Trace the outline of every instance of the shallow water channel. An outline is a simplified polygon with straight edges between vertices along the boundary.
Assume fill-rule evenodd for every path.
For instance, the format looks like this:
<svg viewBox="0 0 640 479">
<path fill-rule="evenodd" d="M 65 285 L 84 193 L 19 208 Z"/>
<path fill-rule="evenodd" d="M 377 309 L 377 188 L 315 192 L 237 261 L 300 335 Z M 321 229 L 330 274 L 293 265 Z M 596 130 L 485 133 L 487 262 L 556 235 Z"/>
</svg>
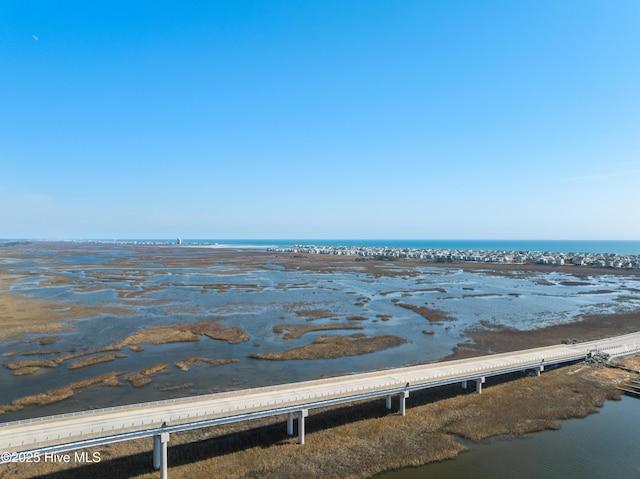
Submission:
<svg viewBox="0 0 640 479">
<path fill-rule="evenodd" d="M 41 248 L 27 251 L 21 258 L 0 258 L 0 274 L 14 274 L 20 278 L 9 285 L 11 292 L 36 300 L 56 301 L 62 310 L 86 307 L 96 310 L 66 322 L 69 331 L 50 334 L 51 346 L 39 346 L 40 332 L 0 343 L 0 363 L 53 359 L 80 352 L 96 358 L 99 349 L 112 345 L 142 329 L 213 321 L 225 328 L 241 328 L 249 339 L 237 344 L 205 337 L 198 341 L 163 344 L 145 344 L 142 352 L 122 348 L 119 359 L 70 370 L 66 360 L 57 367 L 45 367 L 30 375 L 16 375 L 7 367 L 0 367 L 0 406 L 20 398 L 115 372 L 125 375 L 166 362 L 169 371 L 153 377 L 152 384 L 138 389 L 125 381 L 122 387 L 98 386 L 75 391 L 71 399 L 41 407 L 29 407 L 1 415 L 0 422 L 79 410 L 275 384 L 438 361 L 452 353 L 456 345 L 468 340 L 467 331 L 485 324 L 528 330 L 573 321 L 585 314 L 602 314 L 634 310 L 640 308 L 640 277 L 634 275 L 582 274 L 522 271 L 492 272 L 421 266 L 398 269 L 401 274 L 372 274 L 353 268 L 326 273 L 303 269 L 286 269 L 274 259 L 265 265 L 253 264 L 249 258 L 236 263 L 212 253 L 185 249 L 156 251 L 131 248 L 60 250 Z M 327 359 L 272 361 L 250 357 L 255 353 L 270 353 L 308 346 L 323 335 L 362 335 L 372 338 L 390 334 L 405 341 L 402 345 L 368 354 Z M 238 360 L 223 366 L 199 366 L 183 372 L 175 364 L 189 357 Z M 289 340 L 285 335 L 289 326 L 320 328 Z M 321 330 L 321 325 L 347 327 L 343 331 Z M 423 315 L 410 308 L 423 308 Z"/>
<path fill-rule="evenodd" d="M 621 401 L 607 401 L 598 413 L 583 418 L 562 421 L 560 430 L 540 432 L 516 437 L 503 436 L 478 442 L 464 441 L 469 450 L 461 454 L 457 458 L 416 468 L 409 468 L 377 475 L 374 479 L 452 479 L 464 478 L 485 479 L 542 478 L 549 479 L 586 478 L 619 479 L 640 477 L 640 400 L 624 396 Z"/>
</svg>

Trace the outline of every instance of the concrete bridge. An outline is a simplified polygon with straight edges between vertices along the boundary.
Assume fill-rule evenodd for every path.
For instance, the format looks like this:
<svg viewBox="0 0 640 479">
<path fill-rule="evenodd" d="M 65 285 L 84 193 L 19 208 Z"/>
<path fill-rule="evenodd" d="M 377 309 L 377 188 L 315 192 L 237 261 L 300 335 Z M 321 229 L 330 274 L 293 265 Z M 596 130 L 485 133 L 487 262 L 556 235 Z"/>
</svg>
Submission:
<svg viewBox="0 0 640 479">
<path fill-rule="evenodd" d="M 596 353 L 606 353 L 613 357 L 640 353 L 640 332 L 591 342 L 537 348 L 460 360 L 441 362 L 265 387 L 77 412 L 0 424 L 0 464 L 32 458 L 54 458 L 63 452 L 146 437 L 154 437 L 153 465 L 160 473 L 161 479 L 167 479 L 167 446 L 171 433 L 277 415 L 285 415 L 288 435 L 294 435 L 294 416 L 297 421 L 298 443 L 305 444 L 305 418 L 312 409 L 374 398 L 386 398 L 386 409 L 391 409 L 395 397 L 401 415 L 405 414 L 405 402 L 412 391 L 457 383 L 463 388 L 473 387 L 480 394 L 486 378 L 525 370 L 539 376 L 547 366 L 583 360 Z"/>
</svg>

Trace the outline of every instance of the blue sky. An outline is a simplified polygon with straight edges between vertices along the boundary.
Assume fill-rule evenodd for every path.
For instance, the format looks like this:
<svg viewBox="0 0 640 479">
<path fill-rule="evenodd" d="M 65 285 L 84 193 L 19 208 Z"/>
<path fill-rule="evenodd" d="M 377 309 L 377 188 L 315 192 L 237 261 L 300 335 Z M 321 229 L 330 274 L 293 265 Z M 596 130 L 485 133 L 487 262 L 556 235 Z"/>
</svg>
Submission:
<svg viewBox="0 0 640 479">
<path fill-rule="evenodd" d="M 636 210 L 640 204 L 640 1 L 490 1 L 331 1 L 14 1 L 0 1 L 0 238 L 315 238 L 540 239 L 640 239 Z"/>
</svg>

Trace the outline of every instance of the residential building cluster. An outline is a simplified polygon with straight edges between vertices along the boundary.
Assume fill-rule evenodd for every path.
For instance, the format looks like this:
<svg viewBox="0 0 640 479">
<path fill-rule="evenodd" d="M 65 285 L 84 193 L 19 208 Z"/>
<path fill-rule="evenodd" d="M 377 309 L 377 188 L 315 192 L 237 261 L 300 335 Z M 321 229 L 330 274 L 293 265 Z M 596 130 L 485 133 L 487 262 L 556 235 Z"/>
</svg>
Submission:
<svg viewBox="0 0 640 479">
<path fill-rule="evenodd" d="M 420 259 L 429 262 L 466 262 L 489 263 L 528 264 L 566 265 L 587 266 L 602 268 L 629 269 L 640 270 L 640 255 L 623 255 L 612 253 L 570 253 L 526 251 L 461 250 L 451 249 L 438 249 L 430 248 L 424 249 L 381 247 L 327 246 L 302 245 L 296 245 L 286 248 L 269 248 L 268 251 L 295 253 L 358 256 L 382 259 L 407 258 Z"/>
</svg>

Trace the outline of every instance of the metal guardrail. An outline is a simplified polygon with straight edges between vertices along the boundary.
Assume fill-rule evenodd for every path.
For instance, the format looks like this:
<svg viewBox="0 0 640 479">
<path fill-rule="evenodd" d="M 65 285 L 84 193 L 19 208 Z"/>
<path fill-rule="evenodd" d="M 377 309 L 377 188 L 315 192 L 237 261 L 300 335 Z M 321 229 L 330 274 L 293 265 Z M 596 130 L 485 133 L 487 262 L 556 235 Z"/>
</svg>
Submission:
<svg viewBox="0 0 640 479">
<path fill-rule="evenodd" d="M 508 367 L 502 369 L 482 372 L 482 368 L 474 368 L 454 377 L 444 374 L 442 379 L 434 380 L 429 377 L 427 382 L 401 386 L 402 381 L 394 383 L 385 383 L 390 387 L 381 389 L 376 387 L 367 388 L 363 387 L 340 390 L 335 396 L 340 396 L 328 399 L 319 399 L 317 395 L 306 397 L 311 402 L 278 407 L 274 404 L 264 410 L 243 412 L 235 410 L 238 414 L 229 416 L 191 421 L 187 423 L 161 427 L 152 427 L 147 429 L 82 440 L 30 449 L 29 452 L 49 453 L 66 451 L 156 435 L 165 432 L 171 433 L 223 424 L 243 421 L 293 412 L 303 409 L 313 409 L 362 400 L 370 399 L 412 391 L 452 384 L 464 381 L 474 380 L 483 377 L 505 374 L 517 371 L 522 371 L 523 367 L 541 365 L 539 361 L 525 361 L 517 361 Z M 578 355 L 557 360 L 563 362 L 582 359 L 585 355 Z M 252 404 L 250 408 L 248 404 L 245 409 L 268 406 L 267 404 Z M 553 364 L 547 358 L 544 364 Z M 138 426 L 143 426 L 146 421 L 141 421 Z M 188 419 L 192 416 L 187 414 L 183 419 Z M 135 427 L 137 423 L 133 422 L 130 427 Z M 366 389 L 376 389 L 371 392 Z"/>
</svg>

